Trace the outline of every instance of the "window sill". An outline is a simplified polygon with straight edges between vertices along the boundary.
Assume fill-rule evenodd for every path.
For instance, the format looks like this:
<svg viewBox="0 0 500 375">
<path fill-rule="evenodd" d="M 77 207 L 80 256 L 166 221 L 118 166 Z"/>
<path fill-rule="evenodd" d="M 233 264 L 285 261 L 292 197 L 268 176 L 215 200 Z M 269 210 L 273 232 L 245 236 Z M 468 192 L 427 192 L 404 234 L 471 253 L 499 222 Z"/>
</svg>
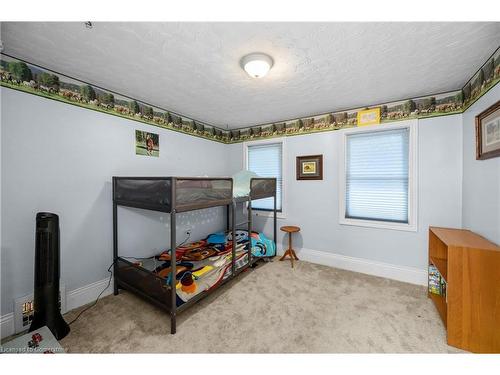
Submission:
<svg viewBox="0 0 500 375">
<path fill-rule="evenodd" d="M 346 225 L 363 227 L 367 227 L 379 229 L 396 230 L 402 231 L 417 232 L 417 228 L 416 224 L 395 223 L 379 221 L 364 220 L 356 219 L 348 219 L 342 218 L 338 221 L 340 225 Z"/>
</svg>

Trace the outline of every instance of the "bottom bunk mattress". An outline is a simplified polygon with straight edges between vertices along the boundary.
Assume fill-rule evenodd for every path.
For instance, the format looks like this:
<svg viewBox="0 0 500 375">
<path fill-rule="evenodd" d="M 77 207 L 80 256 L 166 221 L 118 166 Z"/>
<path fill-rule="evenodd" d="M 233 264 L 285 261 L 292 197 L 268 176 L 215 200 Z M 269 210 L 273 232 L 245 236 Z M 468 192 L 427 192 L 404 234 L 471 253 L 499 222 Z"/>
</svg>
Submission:
<svg viewBox="0 0 500 375">
<path fill-rule="evenodd" d="M 216 287 L 232 275 L 232 237 L 231 233 L 218 232 L 210 235 L 204 240 L 181 245 L 176 250 L 176 305 L 180 306 L 199 294 Z M 134 265 L 148 271 L 149 277 L 144 274 L 144 282 L 150 282 L 153 275 L 156 290 L 159 283 L 165 291 L 164 296 L 168 296 L 171 283 L 171 251 L 167 250 L 158 255 L 150 258 L 132 258 Z M 276 255 L 276 247 L 274 241 L 269 240 L 263 233 L 252 232 L 250 236 L 253 257 L 269 257 Z M 235 234 L 236 245 L 235 254 L 235 272 L 248 264 L 248 253 L 247 249 L 248 239 L 248 232 L 239 230 Z M 142 280 L 135 280 L 134 285 L 140 284 Z M 122 267 L 121 277 L 127 277 L 123 273 L 124 269 Z M 134 272 L 133 267 L 129 267 L 130 271 Z"/>
</svg>

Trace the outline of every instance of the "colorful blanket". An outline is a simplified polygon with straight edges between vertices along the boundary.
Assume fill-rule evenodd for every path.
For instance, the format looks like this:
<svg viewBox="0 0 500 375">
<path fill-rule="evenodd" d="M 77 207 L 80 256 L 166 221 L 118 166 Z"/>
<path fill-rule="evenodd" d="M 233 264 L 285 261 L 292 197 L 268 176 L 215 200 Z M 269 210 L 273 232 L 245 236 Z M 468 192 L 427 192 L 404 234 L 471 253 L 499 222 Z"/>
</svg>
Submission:
<svg viewBox="0 0 500 375">
<path fill-rule="evenodd" d="M 181 305 L 200 293 L 215 287 L 232 274 L 232 249 L 233 244 L 231 232 L 220 232 L 209 235 L 206 239 L 182 245 L 176 249 L 176 280 L 177 306 Z M 252 255 L 258 257 L 267 257 L 276 255 L 276 248 L 274 242 L 270 240 L 262 233 L 252 232 L 250 238 L 252 249 Z M 235 252 L 235 266 L 237 271 L 248 263 L 248 255 L 246 248 L 248 241 L 248 231 L 236 231 L 235 236 L 236 247 Z M 165 286 L 170 285 L 171 257 L 171 251 L 167 250 L 155 257 L 155 268 L 152 272 L 165 279 Z"/>
</svg>

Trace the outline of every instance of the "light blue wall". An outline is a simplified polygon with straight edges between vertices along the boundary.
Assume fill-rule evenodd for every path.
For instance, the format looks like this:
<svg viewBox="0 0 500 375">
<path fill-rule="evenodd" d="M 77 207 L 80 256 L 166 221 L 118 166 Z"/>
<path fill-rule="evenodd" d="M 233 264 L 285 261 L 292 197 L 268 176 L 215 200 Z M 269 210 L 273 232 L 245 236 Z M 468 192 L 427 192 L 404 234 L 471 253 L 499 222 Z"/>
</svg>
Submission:
<svg viewBox="0 0 500 375">
<path fill-rule="evenodd" d="M 500 100 L 500 85 L 498 84 L 470 107 L 463 115 L 463 204 L 462 211 L 464 227 L 473 231 L 500 245 L 500 157 L 484 160 L 476 160 L 475 131 L 475 116 L 493 104 Z"/>
<path fill-rule="evenodd" d="M 33 286 L 34 214 L 43 210 L 53 211 L 61 215 L 62 280 L 69 291 L 107 277 L 106 270 L 111 261 L 111 175 L 202 175 L 219 176 L 230 175 L 243 167 L 243 144 L 224 145 L 152 127 L 135 122 L 2 88 L 1 93 L 1 284 L 1 315 L 11 312 L 13 299 L 31 293 Z M 500 158 L 483 161 L 475 161 L 473 116 L 499 99 L 500 89 L 498 85 L 463 114 L 419 120 L 418 143 L 419 193 L 418 232 L 412 232 L 345 226 L 338 224 L 338 144 L 341 132 L 331 132 L 286 138 L 285 169 L 286 218 L 278 220 L 278 225 L 293 224 L 301 226 L 302 230 L 294 244 L 299 248 L 317 250 L 392 264 L 425 269 L 427 262 L 427 229 L 429 225 L 459 227 L 463 225 L 498 243 L 500 239 Z M 134 209 L 119 209 L 122 229 L 119 238 L 123 255 L 152 255 L 165 247 L 169 239 L 168 216 Z M 182 239 L 187 228 L 192 228 L 194 240 L 222 227 L 223 223 L 221 208 L 195 213 L 188 213 L 179 218 L 178 238 Z M 295 156 L 320 153 L 324 155 L 324 181 L 296 181 L 295 176 Z M 160 159 L 140 157 L 134 154 L 134 129 L 149 130 L 160 134 Z M 271 220 L 259 216 L 255 222 L 271 235 Z M 284 244 L 282 235 L 279 231 L 279 244 Z"/>
<path fill-rule="evenodd" d="M 34 228 L 36 212 L 46 210 L 60 214 L 62 269 L 61 277 L 68 291 L 107 278 L 107 270 L 112 258 L 112 224 L 111 179 L 113 175 L 143 176 L 197 175 L 224 176 L 227 170 L 225 145 L 173 132 L 8 89 L 1 88 L 1 177 L 2 181 L 1 232 L 1 315 L 13 311 L 13 299 L 32 293 L 33 287 Z M 133 209 L 120 209 L 120 243 L 124 254 L 136 255 L 145 254 L 151 255 L 169 244 L 169 216 Z M 196 214 L 183 214 L 179 219 L 178 238 L 183 239 L 186 228 L 193 228 L 193 238 L 199 238 L 209 232 L 220 229 L 223 222 L 220 209 L 212 209 Z M 160 158 L 155 158 L 135 155 L 135 128 L 160 133 Z"/>
<path fill-rule="evenodd" d="M 301 227 L 301 231 L 294 240 L 295 247 L 322 251 L 397 265 L 425 269 L 427 265 L 427 249 L 428 229 L 430 225 L 438 226 L 461 227 L 462 149 L 462 137 L 461 114 L 427 119 L 418 121 L 418 166 L 419 170 L 418 232 L 410 232 L 340 225 L 338 212 L 339 200 L 338 170 L 340 131 L 286 138 L 285 154 L 286 181 L 285 185 L 286 205 L 285 219 L 278 220 L 278 225 L 297 225 Z M 295 177 L 295 164 L 297 155 L 323 154 L 324 162 L 324 179 L 320 181 L 297 181 Z M 233 171 L 243 167 L 243 144 L 229 146 L 231 165 Z M 255 220 L 268 235 L 272 233 L 271 219 L 259 217 Z M 281 232 L 279 243 L 285 245 Z"/>
</svg>

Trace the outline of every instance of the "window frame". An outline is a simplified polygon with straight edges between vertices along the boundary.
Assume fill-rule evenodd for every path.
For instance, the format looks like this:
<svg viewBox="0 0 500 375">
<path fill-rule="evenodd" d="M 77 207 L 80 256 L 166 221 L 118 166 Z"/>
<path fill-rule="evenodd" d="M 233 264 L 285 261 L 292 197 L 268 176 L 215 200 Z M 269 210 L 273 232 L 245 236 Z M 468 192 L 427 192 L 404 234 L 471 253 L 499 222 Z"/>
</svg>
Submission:
<svg viewBox="0 0 500 375">
<path fill-rule="evenodd" d="M 282 150 L 281 160 L 282 174 L 281 205 L 281 210 L 276 211 L 277 218 L 283 219 L 287 216 L 285 215 L 286 209 L 286 193 L 287 169 L 285 159 L 286 161 L 286 141 L 284 137 L 275 138 L 262 140 L 247 141 L 243 142 L 243 168 L 248 171 L 248 156 L 249 146 L 253 146 L 273 144 L 281 144 Z M 273 210 L 261 209 L 252 207 L 252 213 L 256 216 L 260 216 L 273 217 Z"/>
<path fill-rule="evenodd" d="M 339 152 L 339 224 L 344 225 L 356 226 L 417 232 L 418 190 L 418 129 L 418 120 L 405 120 L 397 123 L 367 126 L 345 129 L 340 131 Z M 408 185 L 408 223 L 403 223 L 375 220 L 369 220 L 350 218 L 346 218 L 346 172 L 347 168 L 346 164 L 347 160 L 346 154 L 347 144 L 347 136 L 352 134 L 369 133 L 391 130 L 401 129 L 402 128 L 409 128 Z"/>
</svg>

